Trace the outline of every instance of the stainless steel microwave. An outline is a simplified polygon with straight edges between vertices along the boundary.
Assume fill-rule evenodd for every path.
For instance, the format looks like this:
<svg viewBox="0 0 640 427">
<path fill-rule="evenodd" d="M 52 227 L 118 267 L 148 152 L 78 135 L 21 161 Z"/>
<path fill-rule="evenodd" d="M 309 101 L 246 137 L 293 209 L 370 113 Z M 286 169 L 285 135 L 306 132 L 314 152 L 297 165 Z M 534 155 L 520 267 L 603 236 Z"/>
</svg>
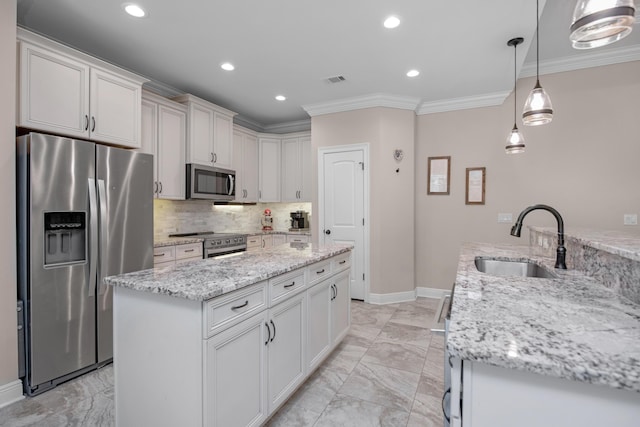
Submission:
<svg viewBox="0 0 640 427">
<path fill-rule="evenodd" d="M 203 199 L 223 201 L 231 201 L 235 200 L 235 171 L 227 169 L 219 168 L 196 164 L 186 164 L 186 199 Z"/>
</svg>

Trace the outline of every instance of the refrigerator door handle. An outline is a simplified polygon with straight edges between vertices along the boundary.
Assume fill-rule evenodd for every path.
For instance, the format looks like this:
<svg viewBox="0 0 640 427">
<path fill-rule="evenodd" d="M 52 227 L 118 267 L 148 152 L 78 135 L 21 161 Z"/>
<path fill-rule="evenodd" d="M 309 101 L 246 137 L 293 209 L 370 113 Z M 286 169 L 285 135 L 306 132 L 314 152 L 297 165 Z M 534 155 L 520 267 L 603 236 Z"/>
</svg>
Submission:
<svg viewBox="0 0 640 427">
<path fill-rule="evenodd" d="M 107 205 L 105 181 L 99 178 L 98 183 L 99 209 L 100 211 L 99 241 L 100 247 L 100 268 L 98 274 L 98 294 L 103 295 L 106 290 L 106 286 L 103 282 L 104 277 L 105 277 L 108 253 L 107 248 L 108 237 L 107 216 Z"/>
<path fill-rule="evenodd" d="M 87 281 L 88 285 L 88 296 L 92 298 L 95 294 L 96 286 L 96 269 L 98 258 L 98 215 L 96 193 L 96 187 L 95 180 L 91 178 L 88 178 L 89 204 L 89 222 L 90 226 L 89 235 L 89 280 Z"/>
</svg>

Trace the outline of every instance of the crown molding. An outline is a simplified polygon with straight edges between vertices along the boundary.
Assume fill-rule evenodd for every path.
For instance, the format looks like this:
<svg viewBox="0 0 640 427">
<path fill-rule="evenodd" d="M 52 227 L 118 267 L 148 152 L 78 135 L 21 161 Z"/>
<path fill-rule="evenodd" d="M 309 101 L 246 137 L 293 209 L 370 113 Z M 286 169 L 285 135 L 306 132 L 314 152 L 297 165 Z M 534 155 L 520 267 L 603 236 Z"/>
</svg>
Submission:
<svg viewBox="0 0 640 427">
<path fill-rule="evenodd" d="M 540 75 L 564 72 L 609 65 L 640 60 L 640 45 L 627 46 L 629 47 L 612 48 L 602 51 L 595 50 L 591 52 L 587 52 L 569 57 L 540 61 Z M 528 77 L 536 76 L 536 63 L 532 62 L 523 65 L 519 78 Z"/>
<path fill-rule="evenodd" d="M 451 111 L 484 107 L 501 105 L 504 101 L 511 91 L 502 91 L 500 92 L 491 93 L 480 95 L 476 95 L 472 96 L 435 101 L 423 102 L 415 114 L 420 115 Z"/>
<path fill-rule="evenodd" d="M 272 133 L 276 133 L 280 134 L 284 133 L 305 132 L 311 130 L 311 119 L 305 119 L 303 120 L 287 122 L 276 124 L 263 126 L 263 132 Z"/>
<path fill-rule="evenodd" d="M 420 98 L 398 96 L 394 95 L 377 93 L 358 97 L 347 98 L 328 102 L 303 105 L 302 108 L 312 117 L 326 114 L 356 110 L 367 108 L 384 107 L 415 111 L 420 101 Z"/>
<path fill-rule="evenodd" d="M 171 86 L 155 80 L 150 80 L 144 83 L 143 88 L 148 90 L 158 95 L 168 98 L 173 98 L 184 94 L 184 92 Z"/>
</svg>

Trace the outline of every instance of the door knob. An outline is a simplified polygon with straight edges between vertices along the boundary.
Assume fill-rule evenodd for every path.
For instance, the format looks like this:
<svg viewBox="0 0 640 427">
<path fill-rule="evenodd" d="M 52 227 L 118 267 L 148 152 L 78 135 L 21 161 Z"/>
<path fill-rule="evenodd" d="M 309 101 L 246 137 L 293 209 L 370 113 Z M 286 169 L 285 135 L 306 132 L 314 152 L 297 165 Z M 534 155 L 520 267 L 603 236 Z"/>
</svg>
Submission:
<svg viewBox="0 0 640 427">
<path fill-rule="evenodd" d="M 331 233 L 331 230 L 327 229 L 326 231 L 325 229 L 325 234 L 328 235 L 332 234 Z"/>
</svg>

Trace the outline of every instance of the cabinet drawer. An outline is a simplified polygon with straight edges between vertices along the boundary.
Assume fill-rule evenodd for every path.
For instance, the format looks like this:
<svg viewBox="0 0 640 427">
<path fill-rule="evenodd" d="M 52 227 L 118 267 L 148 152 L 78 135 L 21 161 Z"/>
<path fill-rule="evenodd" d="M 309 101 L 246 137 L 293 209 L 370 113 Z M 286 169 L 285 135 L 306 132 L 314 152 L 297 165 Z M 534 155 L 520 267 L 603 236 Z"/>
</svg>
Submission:
<svg viewBox="0 0 640 427">
<path fill-rule="evenodd" d="M 331 259 L 332 265 L 332 271 L 335 272 L 341 271 L 350 267 L 351 263 L 351 259 L 350 252 L 337 256 Z"/>
<path fill-rule="evenodd" d="M 292 243 L 292 242 L 297 243 L 305 243 L 309 242 L 309 236 L 307 235 L 294 235 L 290 234 L 288 235 L 287 236 L 287 242 Z"/>
<path fill-rule="evenodd" d="M 309 285 L 315 284 L 322 280 L 326 277 L 330 275 L 331 271 L 331 264 L 330 260 L 325 260 L 327 261 L 322 261 L 314 264 L 309 267 Z"/>
<path fill-rule="evenodd" d="M 166 246 L 162 247 L 154 248 L 154 265 L 171 261 L 175 261 L 175 246 Z"/>
<path fill-rule="evenodd" d="M 260 235 L 255 235 L 253 236 L 248 236 L 247 239 L 247 249 L 251 248 L 260 247 L 262 246 L 262 236 Z"/>
<path fill-rule="evenodd" d="M 193 243 L 191 244 L 176 245 L 175 250 L 175 259 L 196 258 L 202 258 L 203 248 L 202 243 Z"/>
<path fill-rule="evenodd" d="M 269 281 L 270 289 L 270 306 L 277 302 L 295 294 L 300 290 L 304 289 L 306 284 L 305 277 L 305 269 L 299 269 L 294 271 L 293 271 L 277 277 Z"/>
<path fill-rule="evenodd" d="M 208 338 L 254 314 L 258 313 L 267 307 L 267 280 L 241 290 L 233 292 L 227 295 L 210 300 L 206 302 L 206 309 L 204 337 Z"/>
</svg>

